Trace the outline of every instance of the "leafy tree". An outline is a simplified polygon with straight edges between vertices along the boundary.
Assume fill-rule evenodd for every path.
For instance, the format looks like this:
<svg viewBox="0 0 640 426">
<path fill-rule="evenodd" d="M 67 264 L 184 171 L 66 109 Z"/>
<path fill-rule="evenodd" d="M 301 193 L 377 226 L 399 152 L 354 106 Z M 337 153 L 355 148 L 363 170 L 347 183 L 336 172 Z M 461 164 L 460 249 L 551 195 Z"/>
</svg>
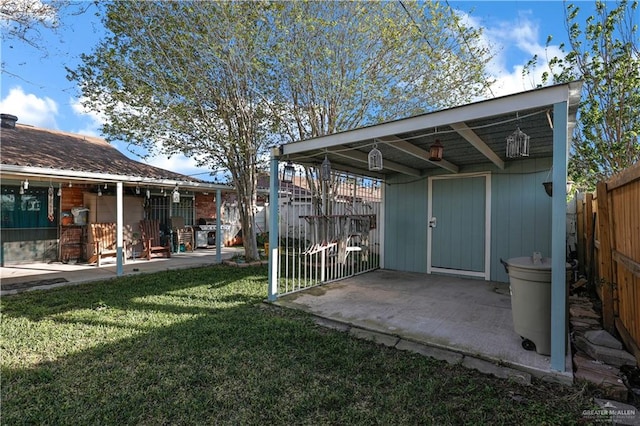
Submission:
<svg viewBox="0 0 640 426">
<path fill-rule="evenodd" d="M 83 64 L 76 70 L 69 70 L 69 78 L 80 83 L 87 107 L 105 114 L 108 119 L 103 129 L 108 140 L 124 140 L 153 152 L 157 150 L 169 155 L 180 153 L 197 158 L 201 166 L 227 169 L 238 194 L 246 257 L 257 257 L 253 211 L 260 160 L 269 145 L 321 135 L 464 102 L 483 93 L 488 84 L 483 67 L 489 59 L 488 52 L 477 43 L 479 32 L 465 26 L 450 9 L 428 1 L 422 6 L 397 2 L 373 3 L 351 2 L 206 2 L 108 2 L 104 22 L 109 34 L 91 55 L 83 55 Z"/>
<path fill-rule="evenodd" d="M 38 0 L 29 1 L 19 0 L 3 0 L 0 4 L 0 16 L 3 38 L 10 39 L 18 39 L 27 43 L 34 47 L 42 47 L 37 41 L 39 28 L 51 29 L 55 29 L 59 23 L 58 17 L 60 10 L 67 6 L 68 2 L 51 3 L 45 3 Z"/>
<path fill-rule="evenodd" d="M 47 56 L 49 47 L 44 42 L 41 37 L 43 31 L 57 31 L 61 26 L 62 17 L 67 14 L 75 16 L 86 12 L 93 4 L 85 1 L 59 0 L 52 2 L 46 2 L 39 0 L 1 0 L 0 5 L 0 30 L 3 40 L 7 43 L 7 47 L 13 48 L 13 42 L 24 43 L 31 48 L 38 50 Z M 8 73 L 7 65 L 3 56 L 2 65 L 2 71 Z"/>
<path fill-rule="evenodd" d="M 124 140 L 145 149 L 149 154 L 159 150 L 168 155 L 180 153 L 197 158 L 199 166 L 227 169 L 237 190 L 243 237 L 248 258 L 257 258 L 252 207 L 255 205 L 258 155 L 266 149 L 272 120 L 267 111 L 268 106 L 258 88 L 265 69 L 271 29 L 263 16 L 267 4 L 243 2 L 133 2 L 110 2 L 106 7 L 105 27 L 110 34 L 95 50 L 92 55 L 82 55 L 83 65 L 69 73 L 70 78 L 80 82 L 86 107 L 102 112 L 108 119 L 102 130 L 108 140 Z"/>
<path fill-rule="evenodd" d="M 479 43 L 481 31 L 464 25 L 459 17 L 452 9 L 437 2 L 406 3 L 400 2 L 379 3 L 361 2 L 288 2 L 274 22 L 281 41 L 276 44 L 275 66 L 283 71 L 275 86 L 277 99 L 284 105 L 282 134 L 286 141 L 302 140 L 409 116 L 465 103 L 483 96 L 492 81 L 485 75 L 485 65 L 491 58 L 490 51 Z M 316 214 L 323 213 L 321 202 L 324 189 L 317 177 L 319 173 L 315 167 L 306 167 L 307 186 L 314 196 Z"/>
<path fill-rule="evenodd" d="M 583 95 L 578 114 L 578 122 L 572 144 L 569 172 L 573 180 L 585 187 L 594 188 L 596 183 L 640 161 L 640 144 L 638 138 L 640 131 L 640 56 L 638 40 L 637 13 L 638 1 L 625 1 L 614 2 L 595 1 L 595 14 L 586 19 L 583 28 L 578 22 L 579 8 L 571 3 L 567 7 L 566 21 L 568 30 L 570 51 L 563 57 L 554 57 L 549 60 L 550 71 L 543 73 L 543 82 L 565 82 L 578 79 L 583 79 Z M 533 57 L 528 67 L 535 66 L 537 58 Z M 547 41 L 547 48 L 551 40 L 550 36 Z"/>
<path fill-rule="evenodd" d="M 485 74 L 485 65 L 490 58 L 488 50 L 479 44 L 480 31 L 463 25 L 460 19 L 451 9 L 436 2 L 426 2 L 421 6 L 416 3 L 388 2 L 374 4 L 365 2 L 288 2 L 274 21 L 279 40 L 273 59 L 276 68 L 282 70 L 280 79 L 275 82 L 279 100 L 286 103 L 286 115 L 291 116 L 291 126 L 285 129 L 288 139 L 297 140 L 324 135 L 465 103 L 484 94 L 491 82 Z"/>
</svg>

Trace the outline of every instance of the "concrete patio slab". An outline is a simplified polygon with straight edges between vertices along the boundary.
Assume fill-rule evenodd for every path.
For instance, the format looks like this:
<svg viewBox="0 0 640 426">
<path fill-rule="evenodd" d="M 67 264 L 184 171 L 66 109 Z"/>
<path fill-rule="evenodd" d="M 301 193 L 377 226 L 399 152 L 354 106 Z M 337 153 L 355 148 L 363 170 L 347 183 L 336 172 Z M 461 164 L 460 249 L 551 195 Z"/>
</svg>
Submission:
<svg viewBox="0 0 640 426">
<path fill-rule="evenodd" d="M 514 330 L 508 284 L 439 275 L 379 270 L 280 297 L 274 304 L 308 312 L 333 324 L 342 324 L 354 335 L 374 340 L 400 349 L 409 350 L 453 362 L 459 362 L 471 368 L 503 377 L 515 377 L 519 380 L 527 381 L 527 374 L 546 380 L 571 384 L 573 379 L 571 355 L 567 354 L 565 372 L 551 370 L 550 357 L 522 349 L 522 339 Z"/>
</svg>

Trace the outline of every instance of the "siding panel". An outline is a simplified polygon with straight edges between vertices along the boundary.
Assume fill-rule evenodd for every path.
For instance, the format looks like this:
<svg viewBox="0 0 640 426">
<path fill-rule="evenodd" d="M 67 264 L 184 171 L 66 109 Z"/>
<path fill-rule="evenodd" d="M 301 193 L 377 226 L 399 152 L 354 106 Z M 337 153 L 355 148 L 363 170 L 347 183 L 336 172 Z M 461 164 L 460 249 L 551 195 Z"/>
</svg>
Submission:
<svg viewBox="0 0 640 426">
<path fill-rule="evenodd" d="M 385 268 L 416 272 L 426 272 L 427 193 L 427 178 L 416 181 L 390 179 L 385 190 Z"/>
<path fill-rule="evenodd" d="M 551 164 L 550 159 L 509 161 L 505 170 L 492 170 L 491 187 L 492 194 L 491 279 L 497 281 L 508 282 L 508 276 L 499 260 L 528 255 L 535 251 L 539 251 L 545 256 L 550 256 L 551 244 L 551 198 L 546 195 L 542 183 L 547 180 Z M 418 180 L 407 178 L 403 181 L 396 177 L 388 179 L 385 191 L 385 268 L 417 272 L 426 272 L 427 230 L 427 178 Z M 468 168 L 463 172 L 480 172 L 486 170 L 481 168 Z M 472 258 L 473 265 L 482 265 L 483 260 Z M 467 247 L 457 250 L 460 254 Z M 476 242 L 470 240 L 470 245 Z"/>
</svg>

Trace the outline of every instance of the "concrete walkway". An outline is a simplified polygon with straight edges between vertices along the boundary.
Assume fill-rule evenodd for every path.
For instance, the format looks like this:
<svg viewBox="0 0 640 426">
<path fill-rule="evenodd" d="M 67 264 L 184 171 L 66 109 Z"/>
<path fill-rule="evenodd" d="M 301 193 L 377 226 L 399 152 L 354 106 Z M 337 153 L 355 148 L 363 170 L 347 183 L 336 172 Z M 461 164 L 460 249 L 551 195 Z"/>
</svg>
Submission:
<svg viewBox="0 0 640 426">
<path fill-rule="evenodd" d="M 0 296 L 18 293 L 31 290 L 41 290 L 101 280 L 117 278 L 115 258 L 104 260 L 102 266 L 98 267 L 94 264 L 65 264 L 60 262 L 27 264 L 4 267 L 0 267 Z M 192 268 L 217 264 L 216 249 L 198 249 L 193 252 L 179 253 L 174 253 L 171 258 L 155 257 L 150 260 L 142 259 L 128 260 L 123 269 L 123 276 L 177 269 Z M 245 253 L 241 247 L 223 247 L 221 255 L 222 260 L 229 259 L 235 255 Z"/>
<path fill-rule="evenodd" d="M 551 371 L 550 357 L 522 349 L 522 339 L 514 330 L 508 284 L 444 276 L 383 270 L 379 270 L 281 297 L 275 303 L 282 306 L 298 309 L 314 314 L 322 324 L 391 346 L 424 354 L 453 363 L 460 363 L 483 372 L 527 382 L 534 376 L 548 380 L 571 384 L 573 379 L 571 356 L 567 355 L 566 372 Z"/>
</svg>

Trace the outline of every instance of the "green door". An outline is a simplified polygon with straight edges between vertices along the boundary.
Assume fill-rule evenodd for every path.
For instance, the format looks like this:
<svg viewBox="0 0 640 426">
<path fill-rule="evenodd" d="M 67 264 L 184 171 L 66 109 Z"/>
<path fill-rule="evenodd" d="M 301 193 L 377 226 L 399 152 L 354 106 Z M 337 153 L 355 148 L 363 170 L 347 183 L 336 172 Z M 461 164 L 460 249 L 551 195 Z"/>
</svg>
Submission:
<svg viewBox="0 0 640 426">
<path fill-rule="evenodd" d="M 432 178 L 430 183 L 431 197 L 429 221 L 430 245 L 430 271 L 484 277 L 488 279 L 487 262 L 486 256 L 488 232 L 487 209 L 487 196 L 488 178 L 485 174 L 477 176 L 453 178 Z"/>
</svg>

